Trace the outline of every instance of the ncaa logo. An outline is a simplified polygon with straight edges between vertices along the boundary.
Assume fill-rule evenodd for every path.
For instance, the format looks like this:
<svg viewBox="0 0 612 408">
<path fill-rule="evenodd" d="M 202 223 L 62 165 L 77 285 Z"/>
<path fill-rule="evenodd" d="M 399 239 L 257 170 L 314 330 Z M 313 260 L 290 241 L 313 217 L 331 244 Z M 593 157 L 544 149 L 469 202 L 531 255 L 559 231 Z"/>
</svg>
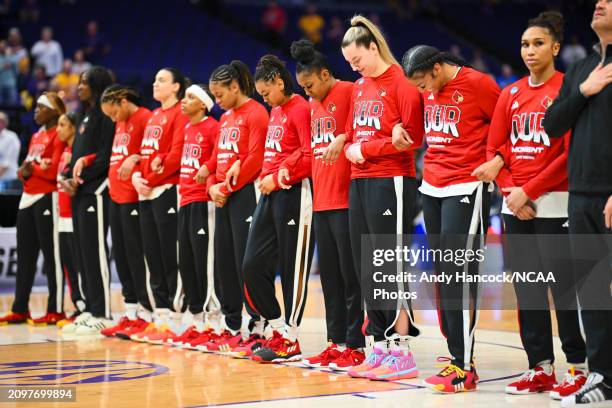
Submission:
<svg viewBox="0 0 612 408">
<path fill-rule="evenodd" d="M 150 363 L 113 360 L 49 360 L 47 361 L 31 361 L 0 363 L 0 386 L 55 386 L 132 380 L 160 375 L 168 372 L 170 368 Z"/>
</svg>

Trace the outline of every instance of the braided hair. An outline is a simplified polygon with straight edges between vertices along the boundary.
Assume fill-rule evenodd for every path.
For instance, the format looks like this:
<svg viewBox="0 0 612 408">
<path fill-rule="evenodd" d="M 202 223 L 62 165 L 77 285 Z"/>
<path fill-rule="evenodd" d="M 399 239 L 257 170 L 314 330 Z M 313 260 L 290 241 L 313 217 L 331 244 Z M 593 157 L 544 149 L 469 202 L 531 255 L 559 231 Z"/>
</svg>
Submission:
<svg viewBox="0 0 612 408">
<path fill-rule="evenodd" d="M 416 73 L 424 73 L 433 70 L 435 64 L 445 63 L 457 66 L 469 66 L 462 58 L 458 57 L 451 53 L 447 52 L 442 52 L 434 47 L 426 45 L 419 45 L 413 47 L 406 52 L 402 59 L 401 65 L 404 71 L 405 75 L 409 78 L 413 77 Z"/>
<path fill-rule="evenodd" d="M 119 84 L 115 84 L 106 88 L 103 93 L 101 97 L 101 103 L 105 103 L 118 104 L 124 99 L 133 104 L 139 107 L 143 106 L 142 98 L 139 92 L 135 89 L 131 87 L 124 85 Z"/>
<path fill-rule="evenodd" d="M 269 54 L 262 57 L 258 62 L 255 73 L 255 82 L 260 81 L 269 82 L 279 78 L 284 82 L 284 93 L 287 97 L 294 93 L 294 87 L 291 75 L 286 67 L 284 62 L 274 55 Z"/>
<path fill-rule="evenodd" d="M 225 64 L 218 67 L 213 71 L 209 79 L 209 82 L 217 82 L 228 88 L 232 81 L 236 81 L 242 93 L 251 98 L 255 92 L 255 87 L 253 78 L 246 64 L 239 60 L 232 60 L 229 64 Z"/>
</svg>

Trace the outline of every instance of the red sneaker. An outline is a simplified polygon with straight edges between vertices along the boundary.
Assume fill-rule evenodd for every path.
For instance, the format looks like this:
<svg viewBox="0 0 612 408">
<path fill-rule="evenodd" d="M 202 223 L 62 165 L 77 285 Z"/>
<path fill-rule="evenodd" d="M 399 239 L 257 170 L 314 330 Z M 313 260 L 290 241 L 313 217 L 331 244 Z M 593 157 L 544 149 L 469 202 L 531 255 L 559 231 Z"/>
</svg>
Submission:
<svg viewBox="0 0 612 408">
<path fill-rule="evenodd" d="M 138 334 L 144 331 L 149 325 L 149 323 L 143 319 L 137 318 L 136 320 L 130 321 L 129 327 L 119 330 L 114 333 L 114 336 L 126 340 L 130 340 L 131 338 L 130 336 Z"/>
<path fill-rule="evenodd" d="M 265 338 L 257 334 L 251 334 L 247 339 L 240 342 L 232 351 L 227 354 L 235 358 L 250 358 L 256 350 L 257 351 L 265 342 Z"/>
<path fill-rule="evenodd" d="M 302 360 L 302 364 L 306 367 L 314 368 L 323 367 L 328 367 L 329 363 L 335 360 L 341 356 L 342 352 L 339 350 L 337 345 L 330 341 L 328 343 L 328 347 L 319 354 L 311 357 L 305 358 Z"/>
<path fill-rule="evenodd" d="M 203 345 L 206 348 L 205 352 L 216 352 L 218 353 L 229 352 L 235 347 L 242 341 L 242 336 L 239 331 L 238 334 L 234 335 L 233 336 L 229 330 L 224 330 L 221 335 L 211 339 Z"/>
<path fill-rule="evenodd" d="M 292 341 L 283 337 L 280 333 L 274 331 L 273 336 L 269 341 L 253 354 L 251 358 L 254 361 L 262 363 L 280 363 L 294 361 L 299 361 L 302 357 L 298 340 Z"/>
<path fill-rule="evenodd" d="M 587 381 L 587 377 L 584 371 L 580 370 L 576 370 L 574 366 L 571 366 L 567 373 L 565 374 L 564 378 L 560 384 L 555 385 L 550 393 L 550 397 L 556 400 L 560 400 L 565 397 L 569 396 L 577 392 Z"/>
<path fill-rule="evenodd" d="M 201 332 L 199 336 L 182 344 L 182 348 L 193 350 L 198 350 L 198 347 L 208 342 L 212 337 L 217 335 L 211 327 L 203 332 Z"/>
<path fill-rule="evenodd" d="M 165 344 L 173 346 L 181 346 L 187 341 L 193 340 L 201 335 L 201 332 L 197 331 L 196 326 L 192 325 L 187 328 L 183 333 L 176 335 L 167 339 Z"/>
<path fill-rule="evenodd" d="M 429 377 L 423 380 L 423 385 L 431 390 L 443 393 L 455 393 L 476 390 L 477 386 L 478 377 L 475 370 L 475 366 L 471 365 L 471 370 L 464 370 L 449 362 L 438 374 Z M 450 359 L 441 357 L 437 361 L 450 361 Z"/>
<path fill-rule="evenodd" d="M 101 330 L 100 333 L 106 337 L 115 337 L 116 332 L 127 329 L 131 326 L 132 321 L 125 316 L 124 316 L 120 318 L 119 322 L 115 325 L 111 327 Z"/>
<path fill-rule="evenodd" d="M 26 323 L 31 317 L 30 312 L 22 313 L 18 313 L 10 312 L 5 315 L 1 317 L 0 318 L 0 326 L 2 325 L 13 324 L 17 324 Z"/>
<path fill-rule="evenodd" d="M 39 318 L 35 319 L 28 319 L 28 324 L 36 326 L 56 325 L 60 321 L 66 318 L 65 314 L 63 313 L 48 312 L 43 316 Z"/>
<path fill-rule="evenodd" d="M 340 356 L 329 363 L 329 368 L 336 371 L 344 371 L 346 372 L 350 370 L 354 367 L 358 366 L 364 362 L 365 358 L 364 352 L 355 349 L 347 348 L 342 353 Z"/>
<path fill-rule="evenodd" d="M 505 387 L 505 392 L 509 394 L 520 395 L 552 391 L 557 381 L 554 372 L 554 368 L 551 372 L 551 374 L 547 374 L 541 366 L 536 366 L 535 368 L 526 372 L 516 381 L 509 384 Z"/>
</svg>

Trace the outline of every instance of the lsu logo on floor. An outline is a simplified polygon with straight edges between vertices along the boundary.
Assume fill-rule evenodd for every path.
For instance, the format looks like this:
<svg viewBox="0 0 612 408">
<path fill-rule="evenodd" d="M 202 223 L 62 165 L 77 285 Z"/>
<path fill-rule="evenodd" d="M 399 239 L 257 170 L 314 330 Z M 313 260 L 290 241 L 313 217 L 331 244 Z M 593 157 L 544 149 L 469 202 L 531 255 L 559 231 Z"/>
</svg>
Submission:
<svg viewBox="0 0 612 408">
<path fill-rule="evenodd" d="M 0 363 L 0 386 L 16 386 L 85 384 L 96 383 L 133 380 L 155 376 L 168 372 L 170 368 L 152 363 L 114 360 L 51 360 L 47 361 L 4 362 Z"/>
</svg>

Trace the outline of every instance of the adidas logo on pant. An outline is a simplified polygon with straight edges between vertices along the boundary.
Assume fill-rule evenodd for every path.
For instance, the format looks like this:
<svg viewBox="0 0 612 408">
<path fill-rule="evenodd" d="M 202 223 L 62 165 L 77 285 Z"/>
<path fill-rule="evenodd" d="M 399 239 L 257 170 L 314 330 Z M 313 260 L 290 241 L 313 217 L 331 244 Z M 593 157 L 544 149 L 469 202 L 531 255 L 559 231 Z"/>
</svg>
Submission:
<svg viewBox="0 0 612 408">
<path fill-rule="evenodd" d="M 383 214 L 385 216 L 391 216 L 393 215 L 391 211 L 389 210 L 391 209 L 387 209 Z"/>
<path fill-rule="evenodd" d="M 51 214 L 50 210 L 46 209 L 43 213 L 43 215 L 47 216 L 50 215 L 51 215 Z"/>
<path fill-rule="evenodd" d="M 461 203 L 470 204 L 470 201 L 468 196 L 465 196 L 464 198 L 460 200 Z"/>
<path fill-rule="evenodd" d="M 175 214 L 176 212 L 176 210 L 172 207 L 166 212 L 169 214 Z"/>
<path fill-rule="evenodd" d="M 203 228 L 201 228 L 201 229 L 197 231 L 197 235 L 204 235 L 206 234 Z"/>
<path fill-rule="evenodd" d="M 95 212 L 95 208 L 92 206 L 90 206 L 86 211 L 90 213 L 94 213 Z"/>
<path fill-rule="evenodd" d="M 138 215 L 138 211 L 135 209 L 129 214 L 132 216 L 136 216 Z"/>
<path fill-rule="evenodd" d="M 296 225 L 295 221 L 293 220 L 295 219 L 291 219 L 287 224 L 288 225 L 292 225 L 292 226 Z"/>
</svg>

